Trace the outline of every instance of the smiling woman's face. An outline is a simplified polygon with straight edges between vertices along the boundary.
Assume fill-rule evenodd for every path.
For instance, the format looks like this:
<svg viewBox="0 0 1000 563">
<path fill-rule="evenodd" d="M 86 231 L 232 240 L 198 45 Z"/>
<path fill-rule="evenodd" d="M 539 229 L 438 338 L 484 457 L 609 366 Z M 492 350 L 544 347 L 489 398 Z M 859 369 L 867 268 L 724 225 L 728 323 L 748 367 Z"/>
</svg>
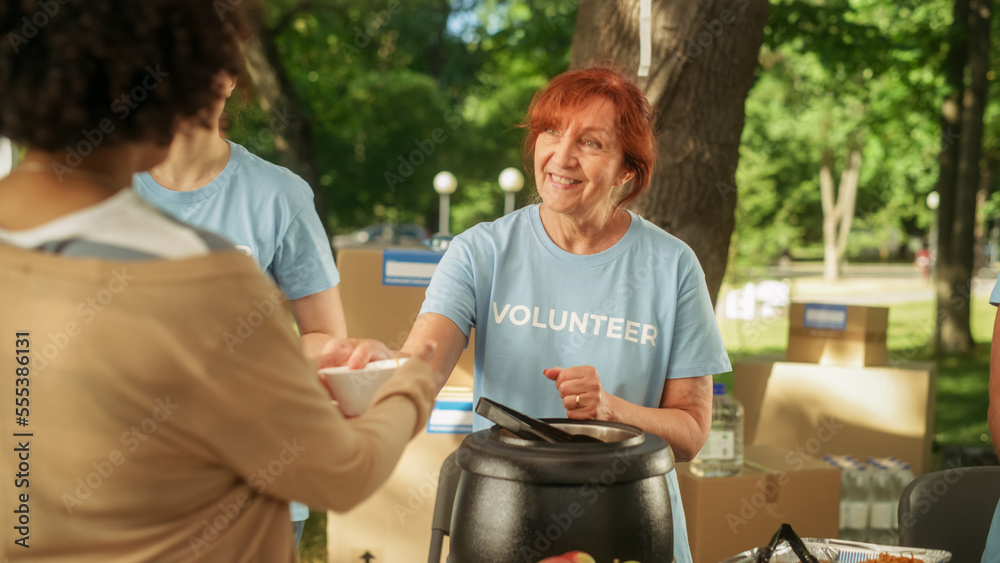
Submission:
<svg viewBox="0 0 1000 563">
<path fill-rule="evenodd" d="M 612 103 L 606 100 L 596 100 L 583 106 L 580 111 L 543 131 L 538 135 L 535 147 L 534 162 L 537 189 L 544 205 L 550 211 L 583 221 L 604 217 L 613 206 L 612 191 L 630 179 L 632 174 L 623 168 L 624 154 L 617 135 L 616 115 Z"/>
</svg>

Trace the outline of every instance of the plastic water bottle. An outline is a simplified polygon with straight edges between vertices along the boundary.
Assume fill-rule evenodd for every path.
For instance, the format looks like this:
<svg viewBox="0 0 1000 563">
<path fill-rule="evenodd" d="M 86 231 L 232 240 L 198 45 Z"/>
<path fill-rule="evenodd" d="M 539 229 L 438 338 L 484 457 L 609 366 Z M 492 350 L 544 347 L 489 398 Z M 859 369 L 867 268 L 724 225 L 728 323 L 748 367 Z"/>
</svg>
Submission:
<svg viewBox="0 0 1000 563">
<path fill-rule="evenodd" d="M 898 535 L 900 524 L 898 518 L 898 502 L 902 497 L 905 489 L 915 478 L 909 464 L 900 460 L 896 460 L 897 468 L 894 473 L 895 485 L 896 510 L 893 514 L 893 523 Z"/>
<path fill-rule="evenodd" d="M 898 545 L 898 535 L 894 522 L 899 496 L 896 492 L 896 481 L 893 468 L 890 460 L 880 460 L 869 457 L 869 464 L 871 499 L 871 505 L 869 523 L 868 542 L 884 545 Z"/>
<path fill-rule="evenodd" d="M 845 469 L 847 487 L 846 500 L 842 503 L 842 507 L 845 529 L 840 538 L 855 541 L 866 541 L 868 534 L 868 529 L 870 505 L 869 474 L 864 466 L 855 461 L 849 461 Z"/>
<path fill-rule="evenodd" d="M 849 492 L 852 486 L 848 479 L 854 478 L 848 473 L 846 461 L 840 456 L 835 456 L 828 454 L 823 458 L 826 463 L 840 470 L 841 474 L 841 493 L 838 530 L 838 537 L 846 540 L 849 534 L 847 530 L 847 519 L 849 507 Z"/>
<path fill-rule="evenodd" d="M 736 474 L 741 470 L 743 463 L 743 451 L 744 409 L 738 400 L 726 394 L 726 388 L 724 383 L 713 384 L 712 423 L 709 436 L 704 446 L 690 464 L 690 469 L 693 474 L 703 477 L 721 477 Z"/>
</svg>

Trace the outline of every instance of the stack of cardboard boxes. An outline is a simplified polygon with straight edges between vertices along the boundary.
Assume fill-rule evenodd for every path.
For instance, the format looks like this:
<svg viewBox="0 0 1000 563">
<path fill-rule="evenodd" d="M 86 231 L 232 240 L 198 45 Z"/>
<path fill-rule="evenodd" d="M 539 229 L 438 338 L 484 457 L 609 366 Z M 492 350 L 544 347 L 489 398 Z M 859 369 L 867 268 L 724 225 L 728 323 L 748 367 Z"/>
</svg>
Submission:
<svg viewBox="0 0 1000 563">
<path fill-rule="evenodd" d="M 745 443 L 777 446 L 818 458 L 826 454 L 851 455 L 862 460 L 872 457 L 896 457 L 910 464 L 915 475 L 928 471 L 932 435 L 936 363 L 910 362 L 906 356 L 888 356 L 886 345 L 888 308 L 804 303 L 793 303 L 790 308 L 789 342 L 785 360 L 759 357 L 739 362 L 734 366 L 734 395 L 745 405 Z"/>
<path fill-rule="evenodd" d="M 927 471 L 930 452 L 936 370 L 934 363 L 915 363 L 889 356 L 886 345 L 888 308 L 796 303 L 790 306 L 788 347 L 785 357 L 755 357 L 734 364 L 734 396 L 745 406 L 746 467 L 739 475 L 721 478 L 698 478 L 682 463 L 677 466 L 694 561 L 716 561 L 766 543 L 782 522 L 790 523 L 800 536 L 837 538 L 839 521 L 840 471 L 821 461 L 825 454 L 853 455 L 858 458 L 895 456 L 911 464 L 915 475 Z"/>
</svg>

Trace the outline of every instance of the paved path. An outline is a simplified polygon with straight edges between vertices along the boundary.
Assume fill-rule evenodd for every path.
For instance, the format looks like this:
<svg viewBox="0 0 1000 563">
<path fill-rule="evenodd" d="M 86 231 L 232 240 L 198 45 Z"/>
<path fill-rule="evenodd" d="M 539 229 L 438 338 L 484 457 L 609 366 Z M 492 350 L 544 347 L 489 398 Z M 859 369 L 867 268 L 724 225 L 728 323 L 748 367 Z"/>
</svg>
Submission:
<svg viewBox="0 0 1000 563">
<path fill-rule="evenodd" d="M 791 286 L 791 299 L 796 301 L 809 300 L 820 300 L 824 302 L 863 305 L 879 305 L 929 300 L 934 298 L 933 281 L 923 279 L 919 271 L 908 264 L 872 264 L 848 265 L 841 280 L 829 283 L 823 279 L 821 263 L 794 263 L 785 267 L 774 267 L 769 270 L 770 279 L 787 280 Z M 997 272 L 984 270 L 973 281 L 973 295 L 989 295 L 997 278 Z"/>
</svg>

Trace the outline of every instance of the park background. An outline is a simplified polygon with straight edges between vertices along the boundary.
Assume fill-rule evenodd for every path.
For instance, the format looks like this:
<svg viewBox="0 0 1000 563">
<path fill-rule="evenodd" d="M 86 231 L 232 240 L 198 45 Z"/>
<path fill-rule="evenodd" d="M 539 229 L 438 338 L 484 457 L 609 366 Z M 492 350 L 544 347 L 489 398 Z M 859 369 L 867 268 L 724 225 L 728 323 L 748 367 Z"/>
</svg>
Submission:
<svg viewBox="0 0 1000 563">
<path fill-rule="evenodd" d="M 651 75 L 638 80 L 659 113 L 660 169 L 637 211 L 692 245 L 704 266 L 732 360 L 764 353 L 782 354 L 787 340 L 787 299 L 890 306 L 889 353 L 905 359 L 937 361 L 939 367 L 933 449 L 938 467 L 948 458 L 979 464 L 994 461 L 987 423 L 989 346 L 995 310 L 986 301 L 997 274 L 1000 219 L 997 180 L 1000 156 L 998 103 L 988 97 L 1000 52 L 993 0 L 719 0 L 673 3 L 653 0 Z M 638 0 L 246 0 L 255 37 L 247 47 L 245 87 L 228 107 L 228 135 L 258 155 L 291 168 L 310 183 L 330 235 L 343 237 L 380 223 L 389 241 L 409 224 L 433 233 L 439 224 L 439 200 L 431 181 L 445 169 L 457 177 L 457 190 L 450 198 L 450 230 L 456 233 L 503 214 L 504 198 L 497 179 L 501 169 L 523 168 L 521 123 L 533 93 L 558 72 L 611 58 L 634 75 L 639 54 Z M 312 514 L 301 551 L 302 561 L 325 561 L 325 515 Z M 781 285 L 784 299 L 759 295 L 737 308 L 763 281 Z M 518 207 L 531 201 L 531 177 L 517 197 Z M 220 11 L 240 3 L 218 0 Z"/>
</svg>

